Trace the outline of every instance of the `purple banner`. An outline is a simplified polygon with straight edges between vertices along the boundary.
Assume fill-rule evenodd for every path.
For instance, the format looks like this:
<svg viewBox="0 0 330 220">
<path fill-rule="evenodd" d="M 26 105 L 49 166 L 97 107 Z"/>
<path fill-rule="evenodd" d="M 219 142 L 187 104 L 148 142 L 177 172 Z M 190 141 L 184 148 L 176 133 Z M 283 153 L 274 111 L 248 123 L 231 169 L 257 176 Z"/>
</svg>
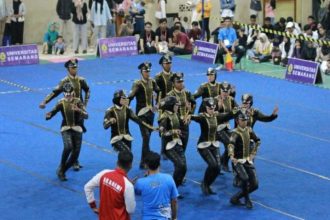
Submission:
<svg viewBox="0 0 330 220">
<path fill-rule="evenodd" d="M 215 44 L 196 40 L 193 49 L 192 58 L 190 59 L 203 62 L 208 63 L 214 64 L 216 57 L 218 49 L 218 44 Z"/>
<path fill-rule="evenodd" d="M 316 76 L 317 76 L 319 63 L 315 62 L 298 59 L 293 58 L 289 58 L 288 63 L 286 74 L 285 78 L 293 81 L 311 84 L 315 84 Z"/>
<path fill-rule="evenodd" d="M 136 38 L 133 36 L 129 36 L 127 37 L 120 37 L 108 38 L 100 39 L 99 42 L 100 57 L 103 58 L 109 57 L 124 56 L 129 56 L 136 55 L 138 54 L 137 47 Z"/>
<path fill-rule="evenodd" d="M 37 45 L 21 45 L 17 46 L 12 46 L 0 47 L 0 66 L 6 66 L 21 65 L 38 64 L 39 62 L 39 58 Z"/>
</svg>

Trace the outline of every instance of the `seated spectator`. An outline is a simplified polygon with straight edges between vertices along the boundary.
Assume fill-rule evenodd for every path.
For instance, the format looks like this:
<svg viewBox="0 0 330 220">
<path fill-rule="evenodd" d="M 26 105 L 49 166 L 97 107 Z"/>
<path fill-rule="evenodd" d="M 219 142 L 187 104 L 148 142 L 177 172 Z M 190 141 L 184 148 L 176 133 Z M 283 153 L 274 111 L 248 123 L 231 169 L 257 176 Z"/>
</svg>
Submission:
<svg viewBox="0 0 330 220">
<path fill-rule="evenodd" d="M 330 76 L 330 59 L 326 61 L 324 65 L 323 63 L 323 67 L 321 64 L 320 70 L 321 68 L 321 73 L 325 73 L 323 74 Z"/>
<path fill-rule="evenodd" d="M 132 23 L 132 17 L 128 15 L 126 16 L 125 17 L 123 23 L 120 25 L 119 30 L 118 32 L 119 36 L 132 36 L 134 31 L 134 27 Z"/>
<path fill-rule="evenodd" d="M 308 16 L 307 20 L 307 24 L 311 27 L 312 31 L 316 31 L 317 29 L 317 22 L 315 20 L 314 16 L 310 15 L 311 16 Z"/>
<path fill-rule="evenodd" d="M 217 44 L 219 43 L 218 38 L 219 33 L 220 29 L 224 27 L 224 20 L 222 20 L 221 19 L 220 24 L 216 29 L 211 32 L 211 34 L 213 37 L 213 41 L 214 41 L 213 43 Z"/>
<path fill-rule="evenodd" d="M 272 63 L 275 65 L 279 65 L 281 62 L 281 50 L 279 48 L 279 44 L 277 43 L 275 44 L 273 44 L 272 53 L 271 52 L 272 58 Z"/>
<path fill-rule="evenodd" d="M 247 37 L 245 33 L 245 27 L 241 26 L 243 27 L 239 27 L 237 31 L 238 43 L 238 44 L 234 46 L 238 46 L 239 49 L 245 52 L 247 47 Z"/>
<path fill-rule="evenodd" d="M 320 67 L 321 73 L 326 73 L 326 70 L 328 74 L 330 73 L 328 65 L 329 64 L 330 56 L 330 47 L 323 45 L 317 49 L 317 55 L 316 62 L 320 62 L 321 63 Z M 328 40 L 330 39 L 325 39 Z"/>
<path fill-rule="evenodd" d="M 192 45 L 186 33 L 181 32 L 181 30 L 180 26 L 175 26 L 174 33 L 173 31 L 173 36 L 176 40 L 174 44 L 170 49 L 175 55 L 182 55 L 191 54 L 192 52 Z"/>
<path fill-rule="evenodd" d="M 180 25 L 181 28 L 181 32 L 186 33 L 186 31 L 181 22 L 181 21 L 180 17 L 175 17 L 173 21 L 174 25 L 170 28 L 170 33 L 172 38 L 173 37 L 173 33 L 176 25 Z M 178 23 L 180 24 L 177 24 Z"/>
<path fill-rule="evenodd" d="M 172 45 L 172 39 L 170 34 L 170 30 L 167 26 L 167 19 L 165 18 L 159 20 L 159 26 L 156 30 L 156 48 L 159 54 L 160 53 L 167 53 L 169 45 Z"/>
<path fill-rule="evenodd" d="M 155 41 L 156 35 L 154 31 L 152 29 L 152 25 L 150 22 L 146 22 L 144 32 L 141 34 L 139 42 L 139 53 L 151 54 L 152 53 L 157 53 L 157 51 L 155 45 Z"/>
<path fill-rule="evenodd" d="M 255 43 L 258 38 L 259 32 L 260 34 L 259 30 L 254 29 L 258 27 L 259 27 L 256 20 L 256 15 L 251 15 L 250 18 L 250 25 L 245 31 L 246 36 L 247 34 L 247 47 L 248 49 L 252 49 Z"/>
<path fill-rule="evenodd" d="M 279 46 L 281 53 L 281 64 L 282 66 L 286 66 L 288 62 L 288 58 L 290 58 L 292 57 L 293 49 L 293 45 L 291 43 L 290 39 L 286 37 L 283 37 L 283 40 Z"/>
<path fill-rule="evenodd" d="M 301 29 L 298 23 L 293 20 L 293 17 L 289 16 L 286 21 L 287 21 L 287 24 L 291 22 L 293 23 L 293 27 L 292 27 L 294 31 L 294 34 L 298 35 L 302 33 Z"/>
<path fill-rule="evenodd" d="M 62 36 L 58 36 L 54 47 L 55 51 L 55 54 L 59 55 L 63 55 L 65 51 L 66 47 L 64 40 Z"/>
<path fill-rule="evenodd" d="M 247 54 L 250 59 L 255 62 L 265 62 L 269 61 L 271 57 L 272 45 L 267 36 L 264 32 L 259 35 L 259 39 L 256 41 L 255 45 L 255 49 L 251 49 L 247 51 Z"/>
<path fill-rule="evenodd" d="M 317 31 L 314 32 L 309 24 L 306 24 L 303 28 L 304 31 L 303 36 L 312 38 L 316 40 L 319 38 Z"/>
<path fill-rule="evenodd" d="M 322 25 L 319 25 L 318 28 L 317 32 L 319 37 L 319 40 L 323 40 L 328 37 L 326 36 L 328 35 L 330 36 L 329 30 L 328 32 Z"/>
<path fill-rule="evenodd" d="M 313 42 L 305 41 L 302 51 L 301 58 L 302 56 L 302 59 L 311 61 L 315 61 L 317 53 L 316 55 L 316 48 L 314 46 Z"/>
<path fill-rule="evenodd" d="M 271 22 L 271 18 L 270 17 L 266 17 L 264 20 L 264 25 L 261 27 L 269 30 L 274 30 L 274 27 Z M 269 40 L 272 41 L 274 38 L 274 34 L 272 33 L 266 32 L 266 34 Z"/>
<path fill-rule="evenodd" d="M 233 54 L 237 54 L 237 59 L 236 57 L 235 64 L 239 64 L 241 59 L 244 55 L 245 51 L 241 50 L 238 46 L 238 40 L 236 32 L 234 28 L 232 28 L 232 21 L 230 17 L 226 17 L 224 20 L 225 23 L 225 27 L 220 29 L 218 37 L 219 45 L 219 50 L 217 54 L 217 58 L 216 61 L 220 62 L 221 65 L 216 69 L 220 69 L 223 66 L 224 62 L 223 55 L 229 53 Z"/>
<path fill-rule="evenodd" d="M 56 22 L 51 22 L 53 23 L 49 23 L 47 31 L 44 35 L 43 44 L 43 54 L 52 54 L 53 50 L 53 48 L 56 42 L 59 35 L 58 30 L 57 32 L 58 27 Z"/>
<path fill-rule="evenodd" d="M 278 22 L 274 25 L 274 30 L 282 32 L 284 32 L 286 27 L 286 19 L 282 17 L 281 17 Z M 283 40 L 283 36 L 279 35 L 274 35 L 274 38 L 277 38 L 279 41 L 280 44 Z"/>
<path fill-rule="evenodd" d="M 302 59 L 302 46 L 303 42 L 299 40 L 296 40 L 295 43 L 294 50 L 293 48 L 292 58 L 295 58 Z"/>
<path fill-rule="evenodd" d="M 196 41 L 196 40 L 200 40 L 201 36 L 202 32 L 201 34 L 201 28 L 200 30 L 199 25 L 197 21 L 193 21 L 195 22 L 192 22 L 192 28 L 189 33 L 188 36 L 190 40 L 192 43 Z"/>
</svg>

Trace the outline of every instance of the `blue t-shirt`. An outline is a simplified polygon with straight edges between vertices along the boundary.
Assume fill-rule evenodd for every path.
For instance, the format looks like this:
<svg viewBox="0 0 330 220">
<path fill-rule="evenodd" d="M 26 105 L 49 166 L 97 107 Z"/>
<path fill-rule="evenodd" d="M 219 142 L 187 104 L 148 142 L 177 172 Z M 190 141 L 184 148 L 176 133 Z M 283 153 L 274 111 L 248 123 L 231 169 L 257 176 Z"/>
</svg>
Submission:
<svg viewBox="0 0 330 220">
<path fill-rule="evenodd" d="M 218 39 L 219 41 L 223 41 L 227 48 L 233 47 L 232 46 L 236 40 L 237 39 L 237 35 L 235 29 L 230 27 L 231 28 L 221 28 L 218 35 Z"/>
<path fill-rule="evenodd" d="M 157 173 L 140 179 L 136 182 L 135 187 L 135 193 L 142 196 L 143 204 L 143 211 L 142 209 L 143 220 L 152 220 L 156 219 L 158 220 L 167 219 L 171 219 L 171 200 L 177 198 L 178 192 L 175 183 L 171 175 L 161 173 Z"/>
</svg>

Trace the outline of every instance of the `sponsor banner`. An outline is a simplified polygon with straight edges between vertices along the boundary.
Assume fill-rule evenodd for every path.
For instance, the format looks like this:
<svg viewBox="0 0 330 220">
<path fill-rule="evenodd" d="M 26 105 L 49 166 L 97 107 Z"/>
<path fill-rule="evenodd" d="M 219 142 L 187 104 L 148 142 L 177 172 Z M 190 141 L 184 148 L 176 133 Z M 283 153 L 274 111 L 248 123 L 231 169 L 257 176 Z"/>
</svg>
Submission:
<svg viewBox="0 0 330 220">
<path fill-rule="evenodd" d="M 39 62 L 39 58 L 37 45 L 20 45 L 16 46 L 10 46 L 0 47 L 0 66 L 8 66 L 21 65 L 38 64 Z"/>
<path fill-rule="evenodd" d="M 289 58 L 285 78 L 289 80 L 310 84 L 315 84 L 316 78 L 317 78 L 318 70 L 319 63 L 316 62 L 293 58 Z"/>
<path fill-rule="evenodd" d="M 124 56 L 128 56 L 137 55 L 138 53 L 136 38 L 133 36 L 129 36 L 127 37 L 120 37 L 108 38 L 100 39 L 99 41 L 99 45 L 100 57 L 103 58 L 111 57 Z"/>
<path fill-rule="evenodd" d="M 203 62 L 208 63 L 214 64 L 216 57 L 218 49 L 218 44 L 215 44 L 207 42 L 196 40 L 193 49 L 192 58 L 190 59 Z"/>
</svg>

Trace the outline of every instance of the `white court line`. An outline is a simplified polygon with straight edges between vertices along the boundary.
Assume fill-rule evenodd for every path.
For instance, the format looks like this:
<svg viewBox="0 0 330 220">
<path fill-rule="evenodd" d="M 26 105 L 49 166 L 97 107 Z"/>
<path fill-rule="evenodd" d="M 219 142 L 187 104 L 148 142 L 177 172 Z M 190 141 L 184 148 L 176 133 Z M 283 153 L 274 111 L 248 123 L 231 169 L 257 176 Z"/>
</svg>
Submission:
<svg viewBox="0 0 330 220">
<path fill-rule="evenodd" d="M 283 131 L 292 133 L 298 135 L 306 137 L 320 141 L 321 141 L 325 142 L 330 143 L 330 140 L 328 139 L 318 137 L 311 135 L 301 132 L 296 131 L 289 129 L 285 128 L 272 125 L 268 124 L 265 124 L 265 125 L 273 128 L 276 129 Z"/>
<path fill-rule="evenodd" d="M 299 168 L 283 163 L 276 161 L 268 159 L 265 158 L 260 156 L 257 156 L 255 157 L 261 160 L 275 164 L 280 166 L 286 168 L 292 169 L 300 172 L 314 176 L 318 178 L 320 178 L 324 180 L 330 181 L 330 178 L 326 176 L 322 175 L 312 172 Z"/>
</svg>

